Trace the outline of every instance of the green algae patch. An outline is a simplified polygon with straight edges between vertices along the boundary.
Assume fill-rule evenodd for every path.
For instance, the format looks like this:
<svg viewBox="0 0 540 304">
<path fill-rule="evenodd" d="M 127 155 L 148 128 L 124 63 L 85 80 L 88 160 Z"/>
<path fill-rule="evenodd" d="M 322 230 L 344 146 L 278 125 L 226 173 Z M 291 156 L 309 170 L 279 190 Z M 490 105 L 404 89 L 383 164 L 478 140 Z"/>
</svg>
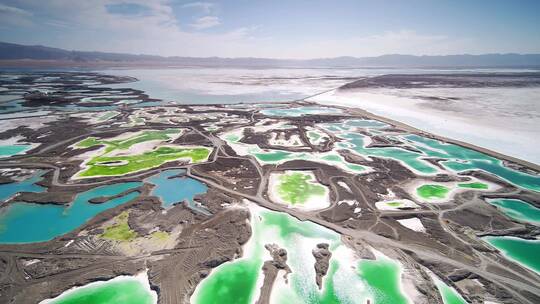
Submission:
<svg viewBox="0 0 540 304">
<path fill-rule="evenodd" d="M 329 194 L 328 188 L 318 183 L 314 174 L 310 171 L 301 171 L 289 170 L 282 173 L 273 173 L 270 175 L 269 186 L 269 195 L 272 201 L 278 203 L 308 210 L 322 209 L 330 205 Z"/>
<path fill-rule="evenodd" d="M 129 214 L 126 210 L 119 215 L 115 219 L 116 223 L 110 226 L 106 227 L 104 232 L 99 236 L 105 239 L 120 241 L 131 241 L 137 237 L 137 233 L 130 228 L 128 224 L 128 220 Z"/>
<path fill-rule="evenodd" d="M 299 172 L 295 172 L 291 174 L 285 174 L 280 177 L 280 183 L 278 187 L 278 192 L 281 197 L 292 204 L 302 204 L 306 202 L 310 196 L 320 196 L 324 195 L 325 191 L 324 186 L 317 185 L 310 183 L 312 181 L 313 177 L 310 175 Z"/>
<path fill-rule="evenodd" d="M 160 166 L 164 163 L 181 159 L 188 159 L 193 163 L 201 162 L 206 160 L 210 153 L 210 149 L 205 147 L 197 148 L 180 148 L 166 146 L 168 147 L 160 147 L 155 150 L 138 155 L 118 156 L 100 156 L 92 158 L 86 165 L 88 168 L 77 175 L 80 177 L 113 176 L 123 175 Z"/>
<path fill-rule="evenodd" d="M 40 304 L 116 304 L 120 303 L 141 304 L 153 304 L 157 302 L 157 297 L 156 293 L 150 290 L 146 274 L 133 277 L 121 276 L 108 281 L 91 283 L 87 285 L 70 290 L 56 298 L 40 302 Z"/>
<path fill-rule="evenodd" d="M 180 129 L 171 129 L 159 130 L 153 130 L 143 131 L 132 136 L 128 137 L 124 139 L 110 140 L 98 140 L 97 138 L 93 137 L 88 138 L 78 143 L 77 146 L 85 147 L 89 147 L 97 145 L 101 145 L 106 146 L 106 153 L 118 149 L 123 150 L 127 149 L 136 144 L 148 141 L 152 141 L 157 140 L 165 141 L 171 139 L 175 136 L 181 133 Z"/>
<path fill-rule="evenodd" d="M 439 279 L 435 279 L 435 283 L 438 289 L 443 300 L 443 304 L 467 304 L 467 303 L 458 292 L 454 289 L 447 285 Z"/>
<path fill-rule="evenodd" d="M 427 184 L 421 186 L 416 189 L 417 193 L 421 198 L 428 199 L 444 199 L 450 191 L 447 187 L 440 185 Z"/>
<path fill-rule="evenodd" d="M 487 184 L 479 182 L 474 182 L 470 183 L 459 183 L 458 186 L 462 188 L 479 189 L 485 190 L 489 188 L 489 187 Z"/>
<path fill-rule="evenodd" d="M 150 236 L 155 239 L 157 240 L 164 241 L 168 239 L 170 234 L 164 231 L 154 231 Z"/>
<path fill-rule="evenodd" d="M 163 130 L 152 130 L 142 131 L 131 134 L 124 138 L 118 137 L 110 139 L 99 139 L 95 137 L 89 137 L 75 144 L 74 148 L 88 148 L 96 146 L 104 147 L 97 151 L 98 155 L 92 157 L 84 163 L 85 168 L 76 175 L 75 178 L 83 178 L 105 176 L 118 176 L 158 167 L 167 162 L 186 159 L 192 163 L 206 161 L 212 149 L 206 147 L 198 146 L 193 147 L 164 144 L 172 141 L 182 133 L 182 129 L 175 129 L 171 128 Z M 143 145 L 136 145 L 143 143 Z"/>
<path fill-rule="evenodd" d="M 94 137 L 88 137 L 82 141 L 78 142 L 75 146 L 79 148 L 86 148 L 91 147 L 97 145 L 99 145 L 101 141 Z"/>
<path fill-rule="evenodd" d="M 364 260 L 358 263 L 358 274 L 366 281 L 374 296 L 374 303 L 381 303 L 404 304 L 410 303 L 401 290 L 401 272 L 399 264 L 381 255 L 375 260 Z"/>
</svg>

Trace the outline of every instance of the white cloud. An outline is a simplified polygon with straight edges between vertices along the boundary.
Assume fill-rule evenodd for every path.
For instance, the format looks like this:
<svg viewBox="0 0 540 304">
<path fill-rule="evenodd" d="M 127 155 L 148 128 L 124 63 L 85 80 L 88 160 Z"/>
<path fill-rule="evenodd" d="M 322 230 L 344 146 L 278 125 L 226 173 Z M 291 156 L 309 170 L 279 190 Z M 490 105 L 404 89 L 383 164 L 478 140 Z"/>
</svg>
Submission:
<svg viewBox="0 0 540 304">
<path fill-rule="evenodd" d="M 527 51 L 521 43 L 508 43 L 502 48 L 498 41 L 491 42 L 479 37 L 458 38 L 409 30 L 399 30 L 383 32 L 373 35 L 358 35 L 334 37 L 326 35 L 287 36 L 289 35 L 269 36 L 261 33 L 265 32 L 264 24 L 260 26 L 249 24 L 226 30 L 220 26 L 218 31 L 207 32 L 191 30 L 215 27 L 223 21 L 209 14 L 191 23 L 189 30 L 180 27 L 187 20 L 178 20 L 169 0 L 129 0 L 129 2 L 144 6 L 149 12 L 139 16 L 133 16 L 113 14 L 107 11 L 106 5 L 123 3 L 128 0 L 99 0 L 88 1 L 54 0 L 43 1 L 27 0 L 20 0 L 10 8 L 0 7 L 0 28 L 15 32 L 18 26 L 22 28 L 24 21 L 30 22 L 38 35 L 27 36 L 20 35 L 9 42 L 29 44 L 40 44 L 69 49 L 163 55 L 164 56 L 212 56 L 237 57 L 312 58 L 344 56 L 374 56 L 392 53 L 424 55 L 501 52 L 528 52 L 533 53 L 538 49 L 537 45 Z M 31 12 L 40 12 L 34 16 L 27 16 Z M 19 12 L 12 14 L 2 13 L 8 11 Z M 205 7 L 198 4 L 191 4 L 195 7 Z"/>
<path fill-rule="evenodd" d="M 205 16 L 195 20 L 195 22 L 191 23 L 190 26 L 194 28 L 199 30 L 201 29 L 205 29 L 209 28 L 214 27 L 220 24 L 220 21 L 218 17 L 214 16 Z"/>
<path fill-rule="evenodd" d="M 210 13 L 213 8 L 214 8 L 214 4 L 209 2 L 190 2 L 192 3 L 187 3 L 181 6 L 184 8 L 197 8 L 202 10 L 206 13 Z"/>
<path fill-rule="evenodd" d="M 0 28 L 8 28 L 12 26 L 16 26 L 27 27 L 32 25 L 32 21 L 31 18 L 33 14 L 26 10 L 17 7 L 5 5 L 0 3 Z"/>
<path fill-rule="evenodd" d="M 27 11 L 16 7 L 0 4 L 0 14 L 13 14 L 25 16 L 30 16 L 33 14 Z"/>
</svg>

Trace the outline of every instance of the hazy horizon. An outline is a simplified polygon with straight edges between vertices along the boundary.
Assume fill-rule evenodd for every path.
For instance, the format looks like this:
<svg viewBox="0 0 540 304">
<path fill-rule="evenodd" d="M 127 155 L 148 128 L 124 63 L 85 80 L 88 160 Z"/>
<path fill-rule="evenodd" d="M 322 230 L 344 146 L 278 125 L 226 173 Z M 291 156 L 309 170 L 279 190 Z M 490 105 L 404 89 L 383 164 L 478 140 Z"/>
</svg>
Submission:
<svg viewBox="0 0 540 304">
<path fill-rule="evenodd" d="M 38 2 L 26 0 L 5 0 L 0 5 L 0 41 L 26 45 L 40 45 L 72 50 L 187 57 L 246 57 L 288 59 L 330 58 L 347 56 L 368 57 L 392 54 L 420 55 L 503 54 L 509 53 L 526 54 L 540 53 L 540 22 L 535 14 L 540 10 L 540 1 L 520 1 L 519 5 L 506 1 L 429 1 L 419 0 L 410 2 L 388 1 L 340 1 L 332 3 L 324 1 L 293 1 L 286 4 L 282 3 L 224 1 L 216 2 L 157 0 L 102 0 L 89 2 L 60 0 Z"/>
</svg>

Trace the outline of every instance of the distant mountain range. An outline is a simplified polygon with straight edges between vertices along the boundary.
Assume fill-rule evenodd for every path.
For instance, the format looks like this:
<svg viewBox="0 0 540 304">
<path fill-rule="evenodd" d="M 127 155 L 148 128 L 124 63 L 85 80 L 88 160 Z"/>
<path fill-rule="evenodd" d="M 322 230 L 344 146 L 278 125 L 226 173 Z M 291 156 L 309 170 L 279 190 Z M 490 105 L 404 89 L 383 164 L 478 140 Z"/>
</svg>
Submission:
<svg viewBox="0 0 540 304">
<path fill-rule="evenodd" d="M 166 57 L 150 55 L 140 55 L 120 53 L 73 51 L 43 46 L 31 46 L 0 42 L 0 66 L 51 65 L 57 63 L 65 66 L 105 65 L 115 66 L 130 65 L 189 66 L 227 67 L 347 67 L 351 68 L 370 67 L 444 67 L 448 68 L 481 67 L 540 67 L 540 54 L 500 54 L 425 56 L 403 55 L 396 54 L 373 57 L 341 57 L 300 60 L 256 58 L 188 57 Z"/>
</svg>

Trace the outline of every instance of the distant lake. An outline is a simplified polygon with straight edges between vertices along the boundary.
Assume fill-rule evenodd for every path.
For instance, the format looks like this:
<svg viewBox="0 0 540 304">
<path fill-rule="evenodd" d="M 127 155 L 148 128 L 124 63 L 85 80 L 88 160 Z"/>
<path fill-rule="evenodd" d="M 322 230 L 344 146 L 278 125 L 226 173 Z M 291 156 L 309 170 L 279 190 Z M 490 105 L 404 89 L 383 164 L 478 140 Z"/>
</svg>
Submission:
<svg viewBox="0 0 540 304">
<path fill-rule="evenodd" d="M 467 72 L 467 70 L 402 69 L 379 69 L 375 68 L 365 69 L 315 68 L 308 69 L 304 68 L 177 68 L 148 68 L 146 69 L 108 69 L 96 71 L 101 73 L 120 76 L 130 76 L 136 78 L 140 81 L 125 84 L 103 85 L 107 87 L 118 88 L 124 88 L 128 87 L 145 91 L 150 97 L 182 104 L 207 104 L 238 103 L 283 102 L 301 99 L 335 88 L 350 82 L 357 78 L 395 73 L 404 74 L 433 73 Z"/>
</svg>

